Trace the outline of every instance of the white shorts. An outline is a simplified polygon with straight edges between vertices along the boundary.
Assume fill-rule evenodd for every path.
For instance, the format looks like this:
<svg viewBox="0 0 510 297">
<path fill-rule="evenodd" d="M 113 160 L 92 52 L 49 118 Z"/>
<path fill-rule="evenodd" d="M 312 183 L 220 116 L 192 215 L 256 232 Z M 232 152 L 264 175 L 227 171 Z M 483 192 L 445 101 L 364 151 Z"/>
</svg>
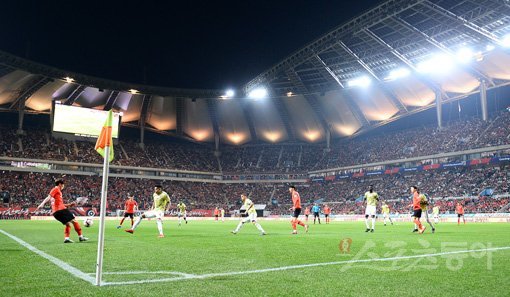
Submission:
<svg viewBox="0 0 510 297">
<path fill-rule="evenodd" d="M 434 219 L 439 219 L 439 215 L 438 214 L 434 214 Z"/>
<path fill-rule="evenodd" d="M 242 221 L 245 222 L 255 222 L 257 218 L 257 213 L 255 212 L 256 213 L 252 213 L 248 214 L 248 216 Z"/>
<path fill-rule="evenodd" d="M 368 205 L 365 210 L 365 215 L 375 216 L 376 214 L 376 206 Z"/>
<path fill-rule="evenodd" d="M 383 218 L 387 219 L 391 216 L 389 214 L 385 213 L 383 214 Z"/>
<path fill-rule="evenodd" d="M 144 216 L 147 218 L 155 218 L 160 219 L 164 217 L 164 211 L 158 210 L 151 210 L 153 211 L 148 211 L 144 213 Z"/>
<path fill-rule="evenodd" d="M 180 216 L 186 217 L 186 211 L 182 212 L 180 212 L 178 213 L 178 217 L 182 217 Z"/>
</svg>

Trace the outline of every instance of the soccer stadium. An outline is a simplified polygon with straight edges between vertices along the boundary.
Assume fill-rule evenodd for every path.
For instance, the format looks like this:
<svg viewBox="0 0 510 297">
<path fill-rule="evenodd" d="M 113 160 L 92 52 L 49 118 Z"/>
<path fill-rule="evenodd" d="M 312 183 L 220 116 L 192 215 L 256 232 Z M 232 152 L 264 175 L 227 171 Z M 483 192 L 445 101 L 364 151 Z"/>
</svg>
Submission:
<svg viewBox="0 0 510 297">
<path fill-rule="evenodd" d="M 327 20 L 335 25 L 319 32 L 283 56 L 274 55 L 262 71 L 252 63 L 220 62 L 238 70 L 239 77 L 251 77 L 236 86 L 192 87 L 126 79 L 81 72 L 0 47 L 0 296 L 411 296 L 510 296 L 510 209 L 510 3 L 506 0 L 385 0 L 367 5 L 343 3 L 345 20 Z M 330 5 L 318 0 L 313 6 L 326 17 Z M 314 20 L 304 18 L 297 21 L 305 28 L 320 27 Z M 88 42 L 93 38 L 76 29 L 76 43 Z M 75 52 L 76 60 L 92 64 L 91 57 Z M 209 70 L 221 77 L 211 52 Z M 278 14 L 278 22 L 285 23 L 293 16 L 289 7 L 289 15 Z M 126 49 L 155 45 L 125 43 Z M 278 44 L 264 43 L 265 55 Z M 235 24 L 249 31 L 250 23 Z M 207 21 L 221 23 L 222 15 Z M 203 31 L 208 24 L 197 19 Z M 64 34 L 54 27 L 52 34 Z"/>
</svg>

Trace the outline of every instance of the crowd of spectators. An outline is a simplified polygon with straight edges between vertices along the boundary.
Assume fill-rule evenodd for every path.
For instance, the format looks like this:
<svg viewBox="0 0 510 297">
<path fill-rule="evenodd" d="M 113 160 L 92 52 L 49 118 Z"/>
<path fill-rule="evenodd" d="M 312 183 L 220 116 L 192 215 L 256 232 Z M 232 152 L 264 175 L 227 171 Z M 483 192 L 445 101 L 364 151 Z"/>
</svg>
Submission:
<svg viewBox="0 0 510 297">
<path fill-rule="evenodd" d="M 371 184 L 373 185 L 381 200 L 387 202 L 394 211 L 402 213 L 409 211 L 409 186 L 415 185 L 440 205 L 443 211 L 454 211 L 454 203 L 451 199 L 458 199 L 464 203 L 467 211 L 480 212 L 494 212 L 509 203 L 508 194 L 509 171 L 504 167 L 483 166 L 446 170 L 438 170 L 381 176 L 374 178 L 358 178 L 346 179 L 333 182 L 314 182 L 297 185 L 304 205 L 318 201 L 322 203 L 332 203 L 335 213 L 362 213 L 363 205 L 363 195 Z M 112 211 L 123 208 L 124 202 L 128 193 L 134 194 L 142 210 L 151 207 L 154 184 L 162 183 L 163 187 L 171 196 L 173 203 L 184 201 L 190 208 L 201 209 L 211 209 L 215 207 L 222 207 L 228 210 L 240 208 L 240 195 L 244 193 L 253 199 L 255 203 L 268 204 L 268 209 L 276 213 L 288 213 L 290 202 L 287 184 L 245 183 L 215 183 L 168 181 L 160 182 L 156 180 L 110 177 L 108 189 L 108 209 Z M 28 208 L 37 206 L 45 197 L 53 185 L 54 179 L 60 177 L 53 174 L 17 172 L 2 172 L 2 178 L 0 182 L 0 191 L 9 191 L 12 201 L 9 207 L 17 207 Z M 71 202 L 78 197 L 88 197 L 90 206 L 99 207 L 101 186 L 101 176 L 75 175 L 67 175 L 64 195 Z M 488 188 L 492 189 L 491 198 L 484 194 Z M 502 194 L 504 198 L 497 198 Z"/>
<path fill-rule="evenodd" d="M 488 122 L 473 118 L 449 122 L 442 130 L 432 125 L 390 132 L 363 135 L 353 139 L 341 139 L 333 143 L 330 151 L 324 150 L 324 144 L 279 144 L 255 145 L 238 147 L 224 146 L 219 160 L 214 154 L 214 149 L 211 145 L 172 141 L 169 137 L 162 137 L 160 141 L 148 140 L 143 148 L 133 139 L 120 139 L 115 149 L 114 165 L 184 170 L 217 172 L 221 170 L 226 173 L 300 173 L 314 170 L 392 160 L 506 144 L 510 144 L 510 111 L 496 113 Z M 92 141 L 69 140 L 53 137 L 50 131 L 34 128 L 29 129 L 24 135 L 16 135 L 14 127 L 6 126 L 0 129 L 0 156 L 92 163 L 102 163 L 101 157 L 94 151 Z"/>
</svg>

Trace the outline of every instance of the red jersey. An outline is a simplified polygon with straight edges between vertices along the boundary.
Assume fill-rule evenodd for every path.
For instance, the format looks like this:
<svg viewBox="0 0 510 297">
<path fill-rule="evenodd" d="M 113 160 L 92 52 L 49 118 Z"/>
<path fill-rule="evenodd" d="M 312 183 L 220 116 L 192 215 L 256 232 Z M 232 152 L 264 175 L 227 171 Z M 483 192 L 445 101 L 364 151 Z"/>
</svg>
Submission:
<svg viewBox="0 0 510 297">
<path fill-rule="evenodd" d="M 57 186 L 51 190 L 49 194 L 51 197 L 51 203 L 52 211 L 53 213 L 60 210 L 66 209 L 66 208 L 63 202 L 62 193 L 59 187 Z"/>
<path fill-rule="evenodd" d="M 294 209 L 301 209 L 301 202 L 299 193 L 296 191 L 294 191 L 292 195 L 292 197 L 293 205 Z"/>
<path fill-rule="evenodd" d="M 331 212 L 331 209 L 329 207 L 325 207 L 323 210 L 324 214 L 328 214 L 328 216 Z"/>
<path fill-rule="evenodd" d="M 137 206 L 137 202 L 133 200 L 127 200 L 125 204 L 125 209 L 126 213 L 134 213 L 134 207 Z"/>
<path fill-rule="evenodd" d="M 417 192 L 415 192 L 413 195 L 413 210 L 417 210 L 421 209 L 421 206 L 420 201 L 421 203 L 420 194 Z"/>
<path fill-rule="evenodd" d="M 219 213 L 219 209 L 215 209 L 214 212 L 215 217 L 217 215 L 219 215 L 220 211 Z"/>
<path fill-rule="evenodd" d="M 464 214 L 464 210 L 462 206 L 463 205 L 457 205 L 456 210 L 457 214 Z"/>
<path fill-rule="evenodd" d="M 310 209 L 308 206 L 305 210 L 304 214 L 307 215 L 311 214 L 310 213 Z"/>
</svg>

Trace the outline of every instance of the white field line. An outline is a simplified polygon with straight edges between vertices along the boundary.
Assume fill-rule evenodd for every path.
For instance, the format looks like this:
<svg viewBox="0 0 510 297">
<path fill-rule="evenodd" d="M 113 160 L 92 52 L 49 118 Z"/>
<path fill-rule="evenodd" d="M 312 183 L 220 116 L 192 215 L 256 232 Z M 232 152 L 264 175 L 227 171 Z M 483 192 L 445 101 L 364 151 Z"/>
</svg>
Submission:
<svg viewBox="0 0 510 297">
<path fill-rule="evenodd" d="M 197 275 L 180 272 L 172 271 L 120 271 L 116 272 L 103 272 L 103 275 L 136 275 L 149 274 L 178 275 L 180 276 L 193 277 Z M 95 273 L 87 273 L 90 275 L 95 275 Z"/>
<path fill-rule="evenodd" d="M 124 285 L 139 284 L 152 283 L 176 281 L 186 280 L 205 279 L 217 277 L 242 275 L 280 271 L 303 268 L 314 267 L 337 265 L 357 263 L 394 261 L 399 260 L 421 258 L 442 256 L 456 254 L 460 254 L 476 252 L 484 252 L 506 250 L 510 250 L 510 246 L 506 247 L 502 247 L 482 249 L 467 250 L 446 252 L 417 255 L 369 259 L 361 259 L 341 261 L 317 263 L 299 265 L 287 266 L 254 270 L 240 271 L 234 272 L 216 273 L 197 275 L 187 275 L 179 277 L 155 279 L 141 280 L 117 282 L 106 282 L 102 285 Z"/>
<path fill-rule="evenodd" d="M 0 229 L 0 233 L 1 233 L 12 239 L 29 250 L 46 259 L 65 271 L 68 272 L 76 277 L 86 281 L 92 284 L 95 284 L 95 278 L 90 276 L 87 274 L 76 268 L 61 260 L 42 251 L 33 246 L 19 238 L 4 231 Z"/>
</svg>

